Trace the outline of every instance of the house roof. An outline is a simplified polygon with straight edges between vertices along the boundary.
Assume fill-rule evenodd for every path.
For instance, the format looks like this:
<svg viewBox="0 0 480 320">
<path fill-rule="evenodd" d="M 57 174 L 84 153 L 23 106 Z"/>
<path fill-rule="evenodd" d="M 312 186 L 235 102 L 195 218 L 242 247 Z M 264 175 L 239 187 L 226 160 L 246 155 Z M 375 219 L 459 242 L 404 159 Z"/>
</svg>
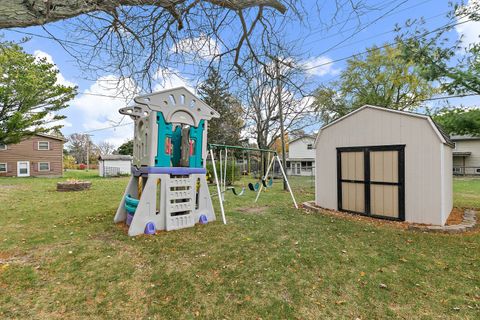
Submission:
<svg viewBox="0 0 480 320">
<path fill-rule="evenodd" d="M 111 154 L 107 155 L 100 155 L 98 158 L 98 160 L 115 160 L 130 161 L 134 158 L 133 157 L 129 155 Z"/>
<path fill-rule="evenodd" d="M 452 135 L 451 138 L 452 141 L 471 140 L 480 140 L 480 136 L 466 135 Z"/>
<path fill-rule="evenodd" d="M 376 106 L 370 105 L 365 105 L 332 122 L 322 127 L 319 131 L 315 141 L 315 145 L 320 136 L 322 131 L 327 128 L 361 111 L 366 109 L 370 109 L 399 114 L 407 116 L 415 117 L 420 118 L 426 120 L 434 131 L 441 142 L 453 148 L 454 144 L 447 133 L 443 131 L 439 125 L 434 122 L 430 116 L 418 113 L 396 110 L 383 107 Z"/>
<path fill-rule="evenodd" d="M 52 135 L 41 133 L 37 133 L 34 135 L 43 137 L 57 140 L 65 142 L 67 141 L 67 139 L 61 136 Z"/>
<path fill-rule="evenodd" d="M 306 138 L 315 140 L 315 136 L 313 135 L 303 135 L 298 137 L 294 139 L 293 139 L 288 142 L 290 144 L 302 139 Z"/>
</svg>

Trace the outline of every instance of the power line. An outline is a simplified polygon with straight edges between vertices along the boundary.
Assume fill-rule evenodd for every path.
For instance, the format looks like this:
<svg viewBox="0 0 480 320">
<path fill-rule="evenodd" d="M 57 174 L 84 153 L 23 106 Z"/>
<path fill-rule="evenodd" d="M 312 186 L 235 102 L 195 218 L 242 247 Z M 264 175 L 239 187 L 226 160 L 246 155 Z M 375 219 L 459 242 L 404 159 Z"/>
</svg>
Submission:
<svg viewBox="0 0 480 320">
<path fill-rule="evenodd" d="M 373 48 L 357 53 L 344 57 L 333 60 L 306 68 L 302 69 L 306 71 L 321 67 L 327 65 L 333 64 L 333 63 L 346 60 L 354 57 L 360 55 L 368 53 L 382 49 L 395 44 L 395 42 L 390 42 L 378 47 Z M 473 21 L 469 19 L 464 21 L 449 25 L 448 24 L 418 36 L 411 38 L 418 39 L 432 33 L 448 29 L 459 25 L 465 23 Z"/>
<path fill-rule="evenodd" d="M 349 40 L 350 39 L 354 37 L 361 32 L 370 26 L 377 22 L 386 17 L 388 13 L 390 13 L 401 6 L 401 5 L 405 4 L 408 0 L 404 0 L 404 1 L 399 4 L 398 4 L 388 12 L 382 16 L 378 17 L 371 22 L 367 24 L 349 36 L 343 39 L 339 42 L 336 44 L 325 50 L 319 54 L 317 55 L 321 56 Z"/>
<path fill-rule="evenodd" d="M 345 19 L 327 27 L 325 27 L 317 29 L 312 29 L 313 31 L 306 35 L 304 39 L 304 40 L 307 39 L 312 36 L 321 32 L 326 31 L 333 28 L 333 27 L 344 24 L 351 21 L 353 19 Z M 427 0 L 418 4 L 405 8 L 394 13 L 391 13 L 386 16 L 389 16 L 394 15 L 401 12 L 406 10 L 423 4 L 434 0 Z M 314 40 L 317 41 L 323 40 L 339 35 L 337 34 L 333 34 L 335 35 L 331 35 L 318 39 Z M 384 8 L 389 6 L 391 4 L 396 2 L 398 0 L 392 0 L 394 1 L 390 1 L 385 4 Z M 355 28 L 357 27 L 353 27 L 342 30 L 344 32 L 357 29 Z M 373 5 L 373 8 L 378 5 L 382 3 L 383 2 L 380 2 Z M 364 13 L 365 14 L 360 14 L 356 16 L 359 17 L 366 15 L 367 13 Z M 368 13 L 371 12 L 372 11 L 371 9 Z"/>
<path fill-rule="evenodd" d="M 426 101 L 430 101 L 446 99 L 457 98 L 473 96 L 480 96 L 480 94 L 476 93 L 473 93 L 469 94 L 462 94 L 445 96 L 428 98 L 426 99 L 420 100 L 418 100 L 423 102 Z"/>
<path fill-rule="evenodd" d="M 128 122 L 130 123 L 127 123 L 115 125 L 110 126 L 96 129 L 85 131 L 81 132 L 81 134 L 87 134 L 92 132 L 96 132 L 110 129 L 114 129 L 120 127 L 128 126 L 133 124 L 133 122 Z"/>
<path fill-rule="evenodd" d="M 426 0 L 424 1 L 410 6 L 397 11 L 388 13 L 383 16 L 382 15 L 382 19 L 386 17 L 395 15 L 401 12 L 409 10 L 429 2 L 433 0 Z M 319 39 L 312 40 L 315 41 L 320 41 L 335 37 L 339 35 L 339 33 L 335 33 L 335 34 L 328 35 Z M 357 27 L 352 27 L 340 31 L 344 32 L 357 29 Z M 303 40 L 309 39 L 310 35 L 318 33 L 319 32 L 314 32 L 312 33 L 307 35 Z M 391 32 L 395 32 L 393 31 L 388 31 L 390 32 L 385 32 L 379 35 L 382 35 Z M 425 19 L 426 21 L 435 17 L 432 17 Z M 449 11 L 446 12 L 439 15 L 442 15 L 448 13 Z M 347 20 L 343 22 L 347 22 L 351 20 Z M 348 47 L 347 45 L 345 46 L 341 46 L 344 47 Z M 388 4 L 392 3 L 393 2 L 389 2 Z M 373 36 L 372 38 L 373 38 L 377 36 Z"/>
</svg>

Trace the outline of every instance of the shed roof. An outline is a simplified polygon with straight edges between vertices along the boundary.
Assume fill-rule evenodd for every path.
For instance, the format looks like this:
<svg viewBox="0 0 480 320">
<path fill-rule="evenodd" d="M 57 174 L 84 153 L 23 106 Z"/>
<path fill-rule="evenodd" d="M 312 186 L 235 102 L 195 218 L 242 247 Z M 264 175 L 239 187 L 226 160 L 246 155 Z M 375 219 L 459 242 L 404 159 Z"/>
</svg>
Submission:
<svg viewBox="0 0 480 320">
<path fill-rule="evenodd" d="M 316 144 L 320 136 L 322 131 L 331 126 L 332 126 L 349 117 L 366 109 L 371 109 L 379 111 L 395 113 L 401 115 L 415 117 L 420 118 L 426 120 L 441 142 L 453 148 L 454 144 L 451 140 L 448 134 L 442 130 L 440 126 L 434 122 L 430 116 L 418 113 L 396 110 L 383 107 L 376 106 L 370 105 L 365 105 L 332 122 L 322 127 L 319 131 L 316 138 L 315 143 Z"/>
<path fill-rule="evenodd" d="M 100 160 L 115 160 L 130 161 L 134 158 L 133 157 L 129 155 L 111 154 L 107 155 L 101 155 L 97 158 Z"/>
</svg>

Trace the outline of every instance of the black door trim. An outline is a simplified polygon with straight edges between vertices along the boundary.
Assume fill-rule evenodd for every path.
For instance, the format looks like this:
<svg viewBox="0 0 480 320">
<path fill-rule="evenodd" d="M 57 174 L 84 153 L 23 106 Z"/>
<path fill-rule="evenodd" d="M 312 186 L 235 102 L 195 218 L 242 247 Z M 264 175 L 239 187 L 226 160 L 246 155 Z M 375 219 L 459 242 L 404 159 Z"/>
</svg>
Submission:
<svg viewBox="0 0 480 320">
<path fill-rule="evenodd" d="M 380 145 L 376 146 L 344 147 L 337 147 L 337 203 L 339 211 L 343 211 L 353 213 L 385 219 L 392 220 L 396 220 L 405 221 L 405 145 Z M 398 186 L 399 217 L 397 218 L 375 215 L 371 213 L 370 193 L 371 189 L 371 185 L 389 185 Z M 370 151 L 398 151 L 398 183 L 391 182 L 373 181 L 370 180 Z M 341 152 L 364 152 L 364 181 L 356 180 L 342 179 L 341 172 L 342 165 L 341 160 Z M 365 212 L 359 212 L 342 209 L 342 182 L 364 184 L 364 204 Z"/>
</svg>

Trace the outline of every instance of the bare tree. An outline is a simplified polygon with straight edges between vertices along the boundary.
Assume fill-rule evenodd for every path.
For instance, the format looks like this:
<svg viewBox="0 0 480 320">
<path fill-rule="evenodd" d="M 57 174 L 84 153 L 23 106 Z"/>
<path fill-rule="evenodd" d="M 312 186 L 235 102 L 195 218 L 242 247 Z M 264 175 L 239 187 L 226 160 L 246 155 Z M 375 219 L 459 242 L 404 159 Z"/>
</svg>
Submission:
<svg viewBox="0 0 480 320">
<path fill-rule="evenodd" d="M 102 141 L 96 145 L 96 149 L 97 148 L 100 155 L 107 155 L 111 154 L 116 150 L 115 145 L 106 141 Z"/>
<path fill-rule="evenodd" d="M 70 54 L 86 73 L 97 78 L 99 74 L 112 73 L 118 75 L 119 83 L 125 83 L 126 78 L 134 81 L 142 89 L 151 90 L 164 74 L 181 65 L 190 65 L 195 75 L 203 74 L 207 67 L 214 64 L 224 66 L 229 75 L 245 74 L 245 66 L 253 62 L 267 67 L 271 55 L 283 38 L 290 22 L 309 24 L 307 19 L 303 19 L 309 13 L 302 2 L 297 0 L 258 0 L 230 1 L 210 0 L 204 1 L 190 0 L 45 0 L 4 1 L 0 7 L 0 28 L 23 27 L 39 25 Z M 323 13 L 323 4 L 335 9 L 332 22 L 338 23 L 338 18 L 344 16 L 350 19 L 365 10 L 365 0 L 324 0 L 319 2 L 315 16 L 316 22 Z M 47 23 L 66 20 L 56 26 L 67 31 L 67 39 L 61 39 L 55 32 L 48 29 Z M 330 16 L 331 11 L 326 10 Z"/>
<path fill-rule="evenodd" d="M 260 148 L 269 148 L 281 136 L 280 127 L 276 76 L 273 70 L 273 64 L 271 64 L 266 73 L 263 68 L 252 69 L 252 74 L 240 85 L 245 98 L 243 102 L 246 110 L 246 125 L 249 135 L 256 140 L 257 144 Z M 290 59 L 281 59 L 282 64 L 280 81 L 282 85 L 281 94 L 284 123 L 285 132 L 302 130 L 315 123 L 316 119 L 310 98 L 301 90 L 309 86 L 308 79 L 303 73 L 300 68 L 295 67 L 295 63 Z"/>
<path fill-rule="evenodd" d="M 75 133 L 68 137 L 68 142 L 67 147 L 68 153 L 74 157 L 77 163 L 87 163 L 87 155 L 90 159 L 89 160 L 98 156 L 97 148 L 93 143 L 90 137 L 91 136 L 87 134 Z"/>
</svg>

